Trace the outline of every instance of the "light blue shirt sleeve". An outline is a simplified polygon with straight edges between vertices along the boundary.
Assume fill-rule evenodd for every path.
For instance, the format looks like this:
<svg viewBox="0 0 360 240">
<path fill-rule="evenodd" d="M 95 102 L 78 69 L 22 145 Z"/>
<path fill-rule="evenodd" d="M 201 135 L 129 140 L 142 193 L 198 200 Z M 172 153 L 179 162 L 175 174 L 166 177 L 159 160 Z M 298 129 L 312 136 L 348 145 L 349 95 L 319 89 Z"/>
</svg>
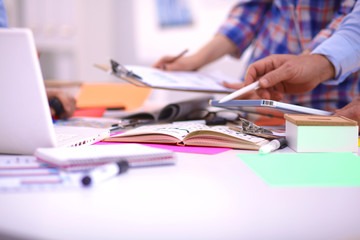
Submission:
<svg viewBox="0 0 360 240">
<path fill-rule="evenodd" d="M 344 81 L 347 76 L 356 71 L 360 69 L 360 1 L 357 1 L 351 13 L 348 14 L 343 20 L 338 29 L 329 39 L 325 41 L 313 50 L 311 54 L 320 54 L 326 56 L 333 65 L 335 69 L 336 75 L 335 79 L 332 79 L 324 82 L 323 84 L 336 85 Z"/>
<path fill-rule="evenodd" d="M 7 27 L 8 25 L 7 21 L 7 17 L 5 7 L 3 1 L 4 0 L 0 0 L 0 27 Z"/>
</svg>

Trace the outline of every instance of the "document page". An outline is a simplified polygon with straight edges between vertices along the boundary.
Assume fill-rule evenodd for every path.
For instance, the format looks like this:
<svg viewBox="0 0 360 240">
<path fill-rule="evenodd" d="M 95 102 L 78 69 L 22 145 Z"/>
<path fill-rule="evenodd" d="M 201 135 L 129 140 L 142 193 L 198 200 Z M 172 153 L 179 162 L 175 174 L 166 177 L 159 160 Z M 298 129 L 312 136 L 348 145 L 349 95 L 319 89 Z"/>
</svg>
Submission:
<svg viewBox="0 0 360 240">
<path fill-rule="evenodd" d="M 165 88 L 170 89 L 202 91 L 217 92 L 222 92 L 226 93 L 235 91 L 233 89 L 229 89 L 223 86 L 222 82 L 229 79 L 223 79 L 219 77 L 209 74 L 200 72 L 182 71 L 164 71 L 157 69 L 148 67 L 136 66 L 125 66 L 126 68 L 142 78 L 142 82 L 151 87 L 156 88 Z"/>
</svg>

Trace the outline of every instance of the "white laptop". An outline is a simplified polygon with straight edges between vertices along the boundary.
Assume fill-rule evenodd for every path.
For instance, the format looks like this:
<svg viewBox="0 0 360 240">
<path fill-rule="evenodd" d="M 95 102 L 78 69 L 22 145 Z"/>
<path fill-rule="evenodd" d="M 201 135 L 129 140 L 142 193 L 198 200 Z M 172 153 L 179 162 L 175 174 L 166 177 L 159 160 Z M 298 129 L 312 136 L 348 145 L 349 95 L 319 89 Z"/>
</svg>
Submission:
<svg viewBox="0 0 360 240">
<path fill-rule="evenodd" d="M 0 154 L 33 154 L 38 147 L 74 147 L 91 144 L 104 138 L 109 136 L 109 130 L 105 129 L 81 127 L 54 127 L 52 120 L 45 89 L 34 40 L 32 33 L 29 29 L 11 29 L 0 28 L 0 137 Z M 61 139 L 56 139 L 57 135 Z"/>
</svg>

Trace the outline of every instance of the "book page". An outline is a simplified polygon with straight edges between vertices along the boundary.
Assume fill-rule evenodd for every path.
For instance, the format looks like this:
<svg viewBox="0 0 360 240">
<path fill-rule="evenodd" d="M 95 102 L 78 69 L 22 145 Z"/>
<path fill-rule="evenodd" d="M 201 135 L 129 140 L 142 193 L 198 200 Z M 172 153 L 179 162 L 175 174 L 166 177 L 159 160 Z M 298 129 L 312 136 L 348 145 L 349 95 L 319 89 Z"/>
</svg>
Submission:
<svg viewBox="0 0 360 240">
<path fill-rule="evenodd" d="M 229 142 L 231 141 L 236 142 L 240 142 L 245 144 L 256 145 L 260 146 L 268 142 L 266 139 L 259 137 L 242 133 L 243 132 L 233 130 L 226 126 L 218 125 L 220 126 L 214 126 L 202 129 L 198 129 L 198 131 L 194 131 L 186 136 L 185 140 L 186 144 L 198 142 L 212 142 L 215 144 L 226 141 Z"/>
<path fill-rule="evenodd" d="M 203 129 L 208 129 L 209 127 L 203 124 L 193 124 L 186 122 L 180 122 L 178 123 L 166 124 L 148 125 L 139 127 L 117 135 L 115 135 L 106 140 L 112 140 L 116 141 L 116 139 L 123 141 L 127 141 L 156 142 L 171 142 L 176 143 L 174 142 L 181 143 L 185 136 L 191 132 Z"/>
</svg>

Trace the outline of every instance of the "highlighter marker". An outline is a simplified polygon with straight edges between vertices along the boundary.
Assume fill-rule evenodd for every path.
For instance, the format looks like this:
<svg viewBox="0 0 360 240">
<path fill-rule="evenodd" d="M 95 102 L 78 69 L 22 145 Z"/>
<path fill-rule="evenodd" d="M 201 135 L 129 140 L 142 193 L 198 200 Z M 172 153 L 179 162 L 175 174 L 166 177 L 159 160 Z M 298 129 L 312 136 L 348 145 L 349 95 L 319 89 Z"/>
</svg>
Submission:
<svg viewBox="0 0 360 240">
<path fill-rule="evenodd" d="M 90 171 L 81 178 L 81 184 L 86 187 L 95 185 L 101 182 L 105 181 L 122 173 L 126 172 L 129 167 L 129 165 L 127 161 L 120 161 L 118 162 L 105 164 L 105 165 L 98 167 Z"/>
<path fill-rule="evenodd" d="M 278 149 L 281 149 L 287 146 L 287 142 L 285 138 L 277 138 L 279 139 L 275 139 L 264 145 L 259 149 L 260 154 L 266 154 L 274 151 Z"/>
</svg>

